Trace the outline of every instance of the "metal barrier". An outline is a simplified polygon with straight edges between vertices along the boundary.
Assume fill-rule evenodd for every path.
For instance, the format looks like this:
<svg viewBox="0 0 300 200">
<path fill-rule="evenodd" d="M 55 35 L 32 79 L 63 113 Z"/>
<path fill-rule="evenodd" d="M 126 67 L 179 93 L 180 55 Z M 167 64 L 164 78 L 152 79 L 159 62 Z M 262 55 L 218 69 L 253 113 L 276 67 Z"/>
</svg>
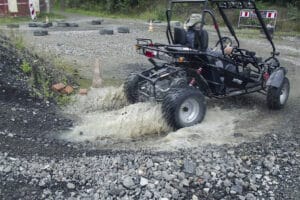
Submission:
<svg viewBox="0 0 300 200">
<path fill-rule="evenodd" d="M 256 14 L 254 11 L 254 10 L 249 9 L 245 9 L 240 11 L 239 19 L 238 24 L 238 28 L 246 27 L 251 28 L 261 28 L 261 27 L 258 22 Z M 278 14 L 277 10 L 260 10 L 261 14 L 267 25 L 267 28 L 274 29 L 275 31 L 278 15 Z"/>
</svg>

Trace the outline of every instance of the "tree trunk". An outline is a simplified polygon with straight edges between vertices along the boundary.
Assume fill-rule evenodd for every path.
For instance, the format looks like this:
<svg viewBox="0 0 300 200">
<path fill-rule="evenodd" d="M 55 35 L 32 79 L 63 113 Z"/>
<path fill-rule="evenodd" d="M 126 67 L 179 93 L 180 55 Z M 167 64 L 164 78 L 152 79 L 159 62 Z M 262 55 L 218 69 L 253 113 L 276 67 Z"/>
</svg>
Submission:
<svg viewBox="0 0 300 200">
<path fill-rule="evenodd" d="M 65 0 L 60 0 L 60 5 L 61 11 L 64 11 L 65 9 Z"/>
</svg>

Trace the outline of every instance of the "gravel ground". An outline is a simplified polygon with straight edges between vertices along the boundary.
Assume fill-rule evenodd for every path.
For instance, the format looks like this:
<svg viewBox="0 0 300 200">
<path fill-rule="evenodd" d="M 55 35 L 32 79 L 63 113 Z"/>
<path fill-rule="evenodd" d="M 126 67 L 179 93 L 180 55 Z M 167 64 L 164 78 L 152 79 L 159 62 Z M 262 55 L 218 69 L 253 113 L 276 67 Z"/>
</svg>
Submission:
<svg viewBox="0 0 300 200">
<path fill-rule="evenodd" d="M 277 113 L 273 123 L 264 128 L 269 130 L 263 135 L 240 144 L 232 145 L 200 145 L 191 149 L 184 149 L 173 151 L 152 151 L 148 149 L 121 150 L 112 146 L 112 150 L 94 149 L 83 143 L 71 143 L 55 139 L 57 134 L 73 125 L 73 119 L 61 113 L 53 102 L 29 97 L 30 90 L 26 83 L 26 77 L 21 73 L 17 54 L 10 52 L 14 49 L 1 42 L 0 81 L 1 90 L 0 97 L 0 199 L 194 199 L 238 199 L 242 200 L 263 199 L 300 199 L 300 177 L 299 120 L 300 116 L 299 101 L 299 90 L 295 86 L 299 85 L 299 40 L 294 38 L 287 38 L 278 41 L 279 50 L 282 51 L 283 63 L 288 66 L 292 87 L 292 95 L 285 110 Z M 104 67 L 104 76 L 108 79 L 123 79 L 129 72 L 147 67 L 145 58 L 136 55 L 133 46 L 135 37 L 155 37 L 159 43 L 164 41 L 163 29 L 153 33 L 147 32 L 147 26 L 137 21 L 115 20 L 107 20 L 103 26 L 116 26 L 125 24 L 131 28 L 131 34 L 117 34 L 113 36 L 100 36 L 98 29 L 87 24 L 88 30 L 83 27 L 92 18 L 71 16 L 69 20 L 80 23 L 80 31 L 69 30 L 63 31 L 57 28 L 49 29 L 49 36 L 35 38 L 27 27 L 21 25 L 21 30 L 29 46 L 33 46 L 35 50 L 42 53 L 49 52 L 71 62 L 75 63 L 83 76 L 91 79 L 94 59 L 100 57 Z M 259 106 L 258 119 L 249 119 L 248 126 L 257 126 L 253 121 L 261 126 L 275 114 Z M 244 107 L 251 110 L 257 101 L 247 103 L 237 100 L 229 100 L 219 104 L 228 109 Z M 266 43 L 259 39 L 249 39 L 243 44 L 251 47 L 255 44 L 262 53 L 266 53 Z M 240 124 L 241 131 L 246 125 Z"/>
</svg>

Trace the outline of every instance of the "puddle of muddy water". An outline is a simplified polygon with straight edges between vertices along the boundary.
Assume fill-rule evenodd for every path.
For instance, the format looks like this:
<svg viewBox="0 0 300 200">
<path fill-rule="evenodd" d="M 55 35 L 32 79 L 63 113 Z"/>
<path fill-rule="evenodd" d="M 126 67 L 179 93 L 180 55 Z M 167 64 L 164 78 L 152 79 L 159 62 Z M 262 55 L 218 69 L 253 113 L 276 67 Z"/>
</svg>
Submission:
<svg viewBox="0 0 300 200">
<path fill-rule="evenodd" d="M 167 125 L 162 115 L 160 104 L 150 103 L 141 103 L 129 105 L 124 95 L 122 88 L 108 87 L 110 88 L 92 89 L 87 96 L 78 96 L 74 105 L 67 109 L 68 113 L 76 115 L 80 118 L 77 125 L 71 130 L 62 135 L 62 139 L 74 142 L 84 142 L 88 141 L 94 144 L 98 148 L 119 148 L 122 146 L 129 149 L 140 148 L 148 148 L 160 150 L 167 150 L 196 147 L 206 144 L 235 144 L 244 141 L 245 137 L 236 137 L 236 131 L 243 131 L 245 136 L 248 131 L 254 127 L 250 126 L 244 129 L 238 125 L 251 118 L 255 118 L 258 114 L 256 109 L 251 110 L 241 109 L 222 109 L 217 106 L 209 106 L 205 119 L 202 123 L 194 126 L 174 131 Z M 257 136 L 264 132 L 257 130 L 252 130 Z"/>
</svg>

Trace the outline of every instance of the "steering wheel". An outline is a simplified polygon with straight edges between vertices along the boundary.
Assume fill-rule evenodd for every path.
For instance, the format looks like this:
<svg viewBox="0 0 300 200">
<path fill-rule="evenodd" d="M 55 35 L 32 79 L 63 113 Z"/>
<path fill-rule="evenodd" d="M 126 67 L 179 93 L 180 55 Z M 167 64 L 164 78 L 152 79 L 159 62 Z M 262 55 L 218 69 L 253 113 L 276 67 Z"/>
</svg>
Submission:
<svg viewBox="0 0 300 200">
<path fill-rule="evenodd" d="M 223 47 L 224 49 L 227 45 L 232 46 L 233 42 L 231 38 L 227 37 L 223 37 L 216 43 L 215 48 L 219 47 L 218 46 L 219 44 L 221 49 L 221 45 L 220 45 L 222 41 Z"/>
</svg>

